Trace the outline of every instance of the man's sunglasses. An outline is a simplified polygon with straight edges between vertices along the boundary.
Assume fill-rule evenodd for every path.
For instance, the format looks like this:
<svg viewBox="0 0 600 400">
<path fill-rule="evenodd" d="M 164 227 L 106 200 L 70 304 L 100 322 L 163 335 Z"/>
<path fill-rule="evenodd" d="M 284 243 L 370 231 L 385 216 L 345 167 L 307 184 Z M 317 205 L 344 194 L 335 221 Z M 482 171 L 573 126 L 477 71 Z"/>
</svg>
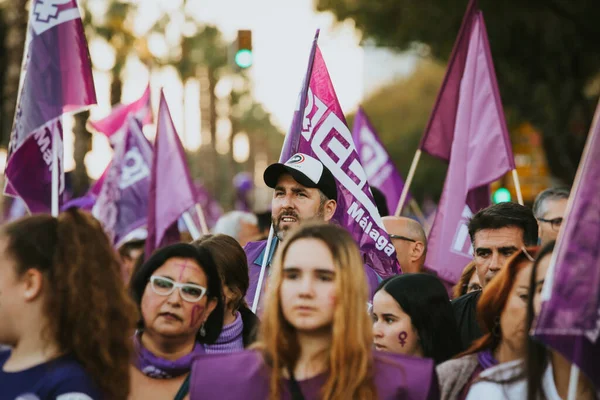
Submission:
<svg viewBox="0 0 600 400">
<path fill-rule="evenodd" d="M 389 237 L 392 239 L 398 239 L 407 241 L 412 242 L 416 242 L 416 240 L 404 236 L 392 234 L 389 234 Z"/>
</svg>

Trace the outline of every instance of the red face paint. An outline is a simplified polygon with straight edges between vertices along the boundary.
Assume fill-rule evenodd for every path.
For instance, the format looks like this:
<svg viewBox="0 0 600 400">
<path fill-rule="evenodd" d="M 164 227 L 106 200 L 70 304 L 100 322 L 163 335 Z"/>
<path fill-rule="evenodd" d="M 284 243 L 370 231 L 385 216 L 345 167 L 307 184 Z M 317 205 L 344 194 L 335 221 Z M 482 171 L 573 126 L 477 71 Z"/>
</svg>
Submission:
<svg viewBox="0 0 600 400">
<path fill-rule="evenodd" d="M 196 325 L 199 321 L 202 316 L 204 309 L 205 308 L 199 305 L 194 305 L 192 311 L 191 316 L 190 327 L 192 327 Z"/>
<path fill-rule="evenodd" d="M 403 331 L 399 334 L 398 339 L 399 337 L 399 341 L 402 347 L 404 347 L 406 343 L 406 340 L 408 335 L 406 331 Z"/>
<path fill-rule="evenodd" d="M 187 262 L 186 262 L 182 264 L 178 264 L 178 265 L 181 269 L 180 268 L 180 272 L 178 280 L 181 281 L 182 279 L 183 274 L 185 270 L 188 266 Z"/>
</svg>

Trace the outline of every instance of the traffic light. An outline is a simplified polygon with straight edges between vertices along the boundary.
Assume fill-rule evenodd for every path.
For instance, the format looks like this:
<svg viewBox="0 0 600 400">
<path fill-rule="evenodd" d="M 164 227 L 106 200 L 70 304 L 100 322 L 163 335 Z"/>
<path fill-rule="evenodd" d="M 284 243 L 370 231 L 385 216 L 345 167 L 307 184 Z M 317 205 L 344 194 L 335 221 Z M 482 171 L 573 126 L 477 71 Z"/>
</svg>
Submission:
<svg viewBox="0 0 600 400">
<path fill-rule="evenodd" d="M 237 41 L 237 47 L 234 59 L 235 63 L 239 68 L 244 69 L 249 68 L 252 64 L 253 60 L 252 47 L 252 34 L 251 30 L 238 30 Z"/>
<path fill-rule="evenodd" d="M 496 204 L 504 202 L 510 202 L 511 200 L 511 195 L 510 191 L 506 188 L 502 187 L 499 187 L 493 194 L 492 199 L 494 204 Z"/>
</svg>

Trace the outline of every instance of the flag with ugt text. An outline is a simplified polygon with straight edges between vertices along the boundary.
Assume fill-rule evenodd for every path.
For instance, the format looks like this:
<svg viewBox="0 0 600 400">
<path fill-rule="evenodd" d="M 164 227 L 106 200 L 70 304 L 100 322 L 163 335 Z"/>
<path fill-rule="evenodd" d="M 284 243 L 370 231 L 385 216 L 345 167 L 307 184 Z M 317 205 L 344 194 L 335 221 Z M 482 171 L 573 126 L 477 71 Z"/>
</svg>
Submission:
<svg viewBox="0 0 600 400">
<path fill-rule="evenodd" d="M 285 162 L 294 154 L 300 152 L 317 158 L 331 171 L 336 180 L 338 194 L 336 211 L 333 220 L 350 232 L 358 244 L 367 264 L 383 278 L 400 272 L 397 261 L 395 249 L 384 228 L 367 183 L 367 177 L 361 163 L 334 89 L 326 66 L 317 43 L 318 31 L 314 40 L 306 76 L 294 116 L 291 128 L 286 137 L 279 162 Z"/>
<path fill-rule="evenodd" d="M 369 185 L 378 189 L 384 194 L 389 212 L 393 214 L 397 207 L 404 186 L 404 182 L 395 166 L 363 109 L 359 108 L 354 119 L 353 134 L 354 143 L 365 171 Z"/>
<path fill-rule="evenodd" d="M 148 213 L 148 196 L 150 188 L 150 171 L 152 164 L 153 149 L 142 133 L 142 125 L 135 117 L 130 116 L 128 120 L 128 128 L 121 141 L 117 143 L 110 167 L 93 210 L 94 216 L 102 223 L 105 230 L 117 248 L 128 234 L 138 228 L 146 226 Z"/>
<path fill-rule="evenodd" d="M 63 194 L 65 186 L 64 179 L 61 115 L 67 112 L 75 112 L 96 103 L 96 99 L 87 42 L 84 33 L 80 14 L 75 0 L 36 0 L 31 2 L 28 27 L 20 81 L 19 95 L 9 145 L 6 170 L 7 184 L 5 190 L 6 194 L 21 197 L 26 204 L 30 212 L 49 212 L 51 207 L 53 146 L 57 146 L 59 175 L 59 197 Z"/>
</svg>

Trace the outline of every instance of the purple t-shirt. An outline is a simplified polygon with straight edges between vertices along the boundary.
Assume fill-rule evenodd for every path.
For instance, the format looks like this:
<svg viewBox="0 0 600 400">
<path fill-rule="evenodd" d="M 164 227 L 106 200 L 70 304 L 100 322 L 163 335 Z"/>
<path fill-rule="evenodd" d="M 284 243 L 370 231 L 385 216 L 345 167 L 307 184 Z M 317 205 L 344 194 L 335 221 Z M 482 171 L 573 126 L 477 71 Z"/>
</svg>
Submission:
<svg viewBox="0 0 600 400">
<path fill-rule="evenodd" d="M 10 350 L 6 351 L 0 351 L 0 400 L 43 400 L 47 399 L 58 400 L 78 400 L 103 399 L 99 390 L 83 367 L 73 357 L 66 355 L 22 371 L 14 372 L 4 372 L 4 365 L 10 355 Z"/>
<path fill-rule="evenodd" d="M 258 351 L 244 351 L 236 353 L 204 355 L 196 357 L 193 362 L 190 383 L 190 400 L 216 399 L 223 400 L 263 400 L 269 398 L 269 386 L 270 372 Z M 380 352 L 375 352 L 374 373 L 375 384 L 379 400 L 436 400 L 440 398 L 438 381 L 433 360 Z M 312 378 L 298 381 L 303 396 L 306 400 L 321 399 L 320 392 L 326 381 L 327 375 L 322 373 Z M 283 380 L 281 400 L 290 400 L 289 380 Z"/>
</svg>

